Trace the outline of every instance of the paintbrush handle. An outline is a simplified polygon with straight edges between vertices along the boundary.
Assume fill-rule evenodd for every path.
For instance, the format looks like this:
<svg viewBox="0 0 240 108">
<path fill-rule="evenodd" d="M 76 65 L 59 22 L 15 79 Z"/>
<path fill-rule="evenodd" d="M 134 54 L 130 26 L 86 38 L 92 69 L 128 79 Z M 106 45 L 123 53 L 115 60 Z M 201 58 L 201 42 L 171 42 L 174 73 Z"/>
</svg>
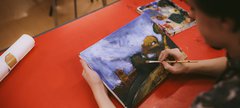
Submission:
<svg viewBox="0 0 240 108">
<path fill-rule="evenodd" d="M 183 60 L 181 61 L 167 61 L 165 62 L 172 63 L 197 63 L 199 61 L 195 60 Z"/>
<path fill-rule="evenodd" d="M 197 63 L 199 61 L 195 60 L 182 60 L 180 61 L 166 61 L 164 62 L 173 63 Z M 146 61 L 146 63 L 160 63 L 160 61 Z"/>
</svg>

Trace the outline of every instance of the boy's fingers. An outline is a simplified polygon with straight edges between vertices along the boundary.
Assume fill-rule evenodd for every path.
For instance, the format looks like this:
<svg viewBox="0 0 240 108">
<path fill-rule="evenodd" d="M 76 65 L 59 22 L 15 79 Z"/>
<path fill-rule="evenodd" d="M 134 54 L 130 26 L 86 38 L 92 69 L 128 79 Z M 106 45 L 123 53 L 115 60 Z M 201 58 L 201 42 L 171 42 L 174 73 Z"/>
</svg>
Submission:
<svg viewBox="0 0 240 108">
<path fill-rule="evenodd" d="M 88 65 L 85 61 L 81 59 L 80 61 L 82 65 L 84 70 L 91 70 Z"/>
<path fill-rule="evenodd" d="M 167 58 L 168 54 L 169 53 L 164 53 L 161 58 L 160 60 L 161 62 L 165 60 Z"/>
<path fill-rule="evenodd" d="M 85 68 L 86 66 L 86 62 L 84 60 L 80 59 L 80 61 L 83 67 Z"/>
<path fill-rule="evenodd" d="M 85 79 L 86 76 L 86 74 L 85 70 L 83 70 L 82 75 Z"/>
<path fill-rule="evenodd" d="M 164 50 L 162 51 L 161 52 L 159 57 L 159 61 L 163 61 L 162 60 L 164 54 Z"/>
<path fill-rule="evenodd" d="M 163 54 L 161 53 L 163 52 L 161 52 L 158 59 L 160 62 L 160 58 L 161 59 Z"/>
<path fill-rule="evenodd" d="M 162 63 L 165 69 L 171 72 L 174 72 L 174 70 L 173 66 L 172 66 L 168 63 L 164 61 Z"/>
<path fill-rule="evenodd" d="M 174 56 L 173 57 L 177 60 L 181 60 L 181 54 L 182 54 L 179 49 L 175 49 L 177 48 L 170 50 L 167 51 L 168 55 Z"/>
<path fill-rule="evenodd" d="M 171 65 L 166 62 L 164 60 L 162 63 L 165 69 L 166 69 L 167 71 L 170 66 L 168 65 Z"/>
</svg>

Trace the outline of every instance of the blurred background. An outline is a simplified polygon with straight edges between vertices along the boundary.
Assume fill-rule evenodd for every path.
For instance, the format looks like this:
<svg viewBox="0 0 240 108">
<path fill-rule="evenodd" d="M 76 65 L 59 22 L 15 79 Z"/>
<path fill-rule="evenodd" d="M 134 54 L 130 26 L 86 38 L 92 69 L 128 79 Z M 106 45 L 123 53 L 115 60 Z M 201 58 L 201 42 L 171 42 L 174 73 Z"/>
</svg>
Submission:
<svg viewBox="0 0 240 108">
<path fill-rule="evenodd" d="M 0 3 L 0 51 L 5 49 L 15 42 L 22 34 L 28 34 L 32 36 L 34 36 L 38 34 L 58 26 L 64 23 L 75 19 L 85 15 L 94 11 L 95 10 L 102 8 L 117 1 L 118 0 L 1 0 Z"/>
</svg>

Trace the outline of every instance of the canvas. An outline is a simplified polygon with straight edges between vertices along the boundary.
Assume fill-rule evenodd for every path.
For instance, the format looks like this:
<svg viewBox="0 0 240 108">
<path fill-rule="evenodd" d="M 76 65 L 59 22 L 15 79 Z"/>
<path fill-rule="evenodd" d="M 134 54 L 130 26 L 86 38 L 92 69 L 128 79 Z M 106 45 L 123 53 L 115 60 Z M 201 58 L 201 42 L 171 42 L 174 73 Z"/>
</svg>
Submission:
<svg viewBox="0 0 240 108">
<path fill-rule="evenodd" d="M 80 57 L 85 60 L 92 69 L 97 72 L 100 77 L 106 86 L 123 105 L 125 107 L 135 107 L 155 88 L 168 76 L 168 72 L 164 69 L 162 65 L 158 64 L 148 64 L 144 61 L 149 60 L 158 60 L 160 52 L 166 48 L 177 48 L 173 41 L 159 28 L 153 26 L 155 25 L 151 18 L 148 14 L 142 14 L 134 20 L 128 24 L 93 45 L 80 53 Z"/>
<path fill-rule="evenodd" d="M 151 17 L 152 20 L 165 32 L 168 36 L 172 36 L 178 33 L 195 25 L 196 25 L 196 23 L 195 19 L 191 18 L 188 13 L 188 12 L 181 8 L 170 0 L 157 0 L 155 1 L 143 6 L 139 6 L 137 9 L 137 10 L 140 14 L 144 13 L 148 13 Z"/>
</svg>

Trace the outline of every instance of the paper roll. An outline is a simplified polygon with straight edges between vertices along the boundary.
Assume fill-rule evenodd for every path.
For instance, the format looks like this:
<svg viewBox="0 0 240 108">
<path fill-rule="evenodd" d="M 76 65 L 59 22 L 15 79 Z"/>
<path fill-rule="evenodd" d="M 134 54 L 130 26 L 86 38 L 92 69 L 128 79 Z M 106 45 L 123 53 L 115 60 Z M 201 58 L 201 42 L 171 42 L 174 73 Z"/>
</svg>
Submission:
<svg viewBox="0 0 240 108">
<path fill-rule="evenodd" d="M 0 69 L 1 74 L 0 72 L 0 78 L 5 77 L 4 75 L 6 75 L 6 69 L 5 69 L 7 66 L 8 72 L 13 69 L 20 60 L 34 47 L 35 43 L 34 39 L 30 36 L 26 34 L 23 34 L 18 40 L 3 53 L 0 57 L 1 62 L 0 67 L 1 71 Z"/>
<path fill-rule="evenodd" d="M 5 62 L 3 60 L 2 61 L 0 57 L 0 82 L 7 76 L 10 70 L 9 69 Z"/>
</svg>

